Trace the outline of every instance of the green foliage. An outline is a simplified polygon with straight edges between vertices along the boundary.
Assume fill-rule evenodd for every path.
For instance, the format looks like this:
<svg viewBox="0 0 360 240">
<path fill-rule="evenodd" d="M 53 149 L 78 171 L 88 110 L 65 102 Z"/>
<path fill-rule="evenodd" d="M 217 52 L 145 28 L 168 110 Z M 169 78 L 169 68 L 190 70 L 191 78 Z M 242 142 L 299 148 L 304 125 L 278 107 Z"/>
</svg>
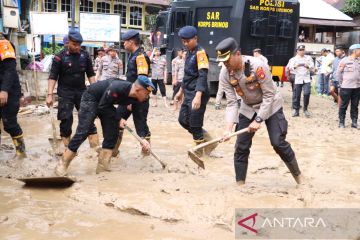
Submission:
<svg viewBox="0 0 360 240">
<path fill-rule="evenodd" d="M 55 53 L 53 50 L 52 43 L 51 45 L 50 43 L 48 48 L 43 48 L 42 51 L 44 55 L 52 55 L 57 54 L 61 51 L 63 50 L 63 46 L 58 46 L 60 45 L 55 44 Z"/>
<path fill-rule="evenodd" d="M 358 0 L 346 0 L 344 8 L 341 10 L 345 13 L 351 16 L 359 16 L 360 14 L 360 1 Z"/>
</svg>

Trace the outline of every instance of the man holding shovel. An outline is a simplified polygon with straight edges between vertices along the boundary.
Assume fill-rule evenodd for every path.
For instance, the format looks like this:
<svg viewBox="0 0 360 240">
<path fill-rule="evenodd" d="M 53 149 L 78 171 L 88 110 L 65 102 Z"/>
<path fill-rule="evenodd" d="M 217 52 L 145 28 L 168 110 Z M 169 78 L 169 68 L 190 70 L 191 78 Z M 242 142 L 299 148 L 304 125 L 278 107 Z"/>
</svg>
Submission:
<svg viewBox="0 0 360 240">
<path fill-rule="evenodd" d="M 115 79 L 104 80 L 91 85 L 83 94 L 80 106 L 79 117 L 79 123 L 75 133 L 57 166 L 55 170 L 56 175 L 63 176 L 67 174 L 67 170 L 70 163 L 75 156 L 78 149 L 85 140 L 92 125 L 96 117 L 99 117 L 103 131 L 104 138 L 100 152 L 96 172 L 97 174 L 105 171 L 109 171 L 110 160 L 112 156 L 119 134 L 119 128 L 125 128 L 125 120 L 121 119 L 119 112 L 122 106 L 147 101 L 151 92 L 155 87 L 148 78 L 140 75 L 134 83 L 126 81 L 119 81 Z M 146 151 L 150 151 L 150 146 L 147 141 L 143 139 L 142 146 Z M 119 104 L 117 109 L 112 105 Z"/>
<path fill-rule="evenodd" d="M 249 132 L 238 135 L 235 147 L 234 161 L 236 180 L 239 185 L 245 184 L 248 164 L 248 160 L 252 143 L 252 139 L 256 131 L 260 128 L 262 123 L 265 122 L 267 128 L 271 143 L 274 149 L 284 162 L 299 185 L 303 181 L 294 152 L 290 145 L 286 140 L 288 124 L 283 112 L 283 100 L 279 92 L 277 92 L 272 80 L 272 77 L 268 67 L 261 61 L 253 57 L 241 55 L 237 42 L 232 38 L 227 38 L 219 43 L 216 48 L 218 57 L 217 61 L 224 63 L 226 70 L 222 71 L 219 80 L 227 86 L 232 86 L 236 92 L 242 99 L 238 121 L 233 121 L 238 123 L 236 129 L 239 130 L 244 128 L 248 128 Z M 224 142 L 229 139 L 229 135 L 234 125 L 228 125 L 223 138 Z"/>
</svg>

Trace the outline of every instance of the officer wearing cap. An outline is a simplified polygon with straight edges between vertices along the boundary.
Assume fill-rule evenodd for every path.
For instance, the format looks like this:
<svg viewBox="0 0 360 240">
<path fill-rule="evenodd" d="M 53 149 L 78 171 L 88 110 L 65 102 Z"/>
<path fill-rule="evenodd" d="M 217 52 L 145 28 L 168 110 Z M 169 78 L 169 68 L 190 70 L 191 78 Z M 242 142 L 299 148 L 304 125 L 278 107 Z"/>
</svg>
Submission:
<svg viewBox="0 0 360 240">
<path fill-rule="evenodd" d="M 94 62 L 94 72 L 96 73 L 99 67 L 102 56 L 103 58 L 106 54 L 105 51 L 103 47 L 101 47 L 97 49 L 97 56 Z"/>
<path fill-rule="evenodd" d="M 301 94 L 302 90 L 304 90 L 304 114 L 306 118 L 311 116 L 308 108 L 310 100 L 311 88 L 311 74 L 314 70 L 314 63 L 311 56 L 305 55 L 305 45 L 299 45 L 297 51 L 297 55 L 289 60 L 289 70 L 295 75 L 294 88 L 293 106 L 293 110 L 292 117 L 298 117 L 299 115 L 300 104 Z"/>
<path fill-rule="evenodd" d="M 238 136 L 235 147 L 234 162 L 237 183 L 242 186 L 245 182 L 247 171 L 249 154 L 252 143 L 252 138 L 263 122 L 265 122 L 273 148 L 285 163 L 295 179 L 297 183 L 301 183 L 301 175 L 294 152 L 289 143 L 285 139 L 288 125 L 283 112 L 283 100 L 280 94 L 276 89 L 273 83 L 271 73 L 269 69 L 262 61 L 250 56 L 242 56 L 237 43 L 233 38 L 227 38 L 219 43 L 216 48 L 218 57 L 216 61 L 223 62 L 226 68 L 220 75 L 219 79 L 229 87 L 233 87 L 235 92 L 242 98 L 242 101 L 236 127 L 236 131 L 248 127 L 249 132 Z M 228 125 L 223 138 L 224 142 L 229 139 L 229 132 L 233 131 L 233 126 Z M 232 110 L 229 107 L 227 111 Z M 232 122 L 236 122 L 235 118 Z"/>
<path fill-rule="evenodd" d="M 17 71 L 16 70 L 16 55 L 14 47 L 0 32 L 0 123 L 2 120 L 4 129 L 11 137 L 15 146 L 16 152 L 16 156 L 19 158 L 25 157 L 25 145 L 23 137 L 23 132 L 20 126 L 17 121 L 17 116 L 20 106 L 21 88 Z M 1 129 L 0 131 L 0 144 L 1 142 Z"/>
<path fill-rule="evenodd" d="M 121 121 L 121 116 L 117 115 L 118 108 L 139 102 L 143 102 L 148 100 L 150 92 L 154 89 L 154 87 L 150 80 L 145 76 L 139 76 L 134 83 L 127 81 L 119 81 L 116 79 L 110 79 L 94 83 L 84 92 L 80 105 L 79 118 L 79 123 L 75 133 L 57 166 L 54 172 L 59 176 L 63 176 L 67 174 L 67 169 L 70 163 L 76 155 L 77 150 L 85 140 L 89 131 L 90 131 L 96 117 L 100 118 L 104 138 L 98 158 L 98 164 L 96 170 L 97 174 L 105 171 L 109 171 L 110 162 L 118 137 L 120 124 L 123 128 L 125 123 Z M 149 151 L 149 146 L 144 139 L 144 148 Z M 114 106 L 114 104 L 118 105 L 117 110 Z"/>
<path fill-rule="evenodd" d="M 345 128 L 345 121 L 346 111 L 349 104 L 351 102 L 350 114 L 352 122 L 351 127 L 356 128 L 358 127 L 357 123 L 358 119 L 358 109 L 360 94 L 360 65 L 359 61 L 360 53 L 360 44 L 353 44 L 349 49 L 349 53 L 350 55 L 344 58 L 340 61 L 339 66 L 337 70 L 337 78 L 339 81 L 340 89 L 339 98 L 340 96 L 339 119 L 339 128 Z"/>
<path fill-rule="evenodd" d="M 55 56 L 54 57 L 49 77 L 48 86 L 48 92 L 46 100 L 47 107 L 51 107 L 53 105 L 54 97 L 54 89 L 57 82 L 58 84 L 57 90 L 58 100 L 58 120 L 60 120 L 60 136 L 61 136 L 65 147 L 67 147 L 72 133 L 73 113 L 74 106 L 79 112 L 81 98 L 83 93 L 86 89 L 85 80 L 85 73 L 90 83 L 95 83 L 95 74 L 93 69 L 92 62 L 87 52 L 80 47 L 83 40 L 81 34 L 74 30 L 70 30 L 68 34 L 69 41 L 68 43 L 68 47 Z M 93 123 L 91 130 L 88 133 L 90 146 L 93 148 L 97 147 L 99 140 L 97 134 L 97 129 Z"/>
<path fill-rule="evenodd" d="M 175 101 L 179 101 L 184 94 L 184 100 L 181 106 L 179 117 L 179 124 L 191 134 L 196 145 L 212 140 L 210 134 L 202 128 L 206 106 L 209 100 L 209 92 L 207 80 L 209 65 L 208 57 L 204 49 L 198 45 L 197 31 L 195 27 L 191 26 L 185 26 L 179 30 L 179 36 L 182 40 L 182 42 L 187 51 L 186 53 L 185 66 L 185 74 L 183 79 L 181 88 L 175 97 Z M 209 155 L 216 147 L 216 143 L 205 148 L 205 153 Z M 203 154 L 203 148 L 197 152 L 198 157 Z"/>
<path fill-rule="evenodd" d="M 129 56 L 127 65 L 126 80 L 133 83 L 138 79 L 138 76 L 149 76 L 150 72 L 150 60 L 144 50 L 141 46 L 141 42 L 139 32 L 134 30 L 129 30 L 124 34 L 122 36 L 122 41 L 124 41 L 124 46 L 125 50 L 129 52 Z M 131 114 L 133 115 L 133 119 L 136 131 L 138 135 L 142 138 L 146 140 L 147 144 L 143 144 L 142 153 L 144 155 L 149 155 L 149 151 L 145 150 L 149 148 L 151 134 L 147 123 L 147 119 L 149 108 L 149 100 L 142 102 L 133 104 L 127 107 L 125 106 L 122 107 L 121 115 L 124 120 L 128 119 Z M 116 147 L 119 148 L 122 140 L 123 133 L 123 129 L 120 129 L 119 139 Z M 115 150 L 114 155 L 119 151 Z"/>
<path fill-rule="evenodd" d="M 122 73 L 123 68 L 123 64 L 121 60 L 119 59 L 118 54 L 118 50 L 114 47 L 116 46 L 110 46 L 107 50 L 107 54 L 101 58 L 98 69 L 97 70 L 96 77 L 96 81 L 100 81 L 113 78 L 119 78 Z"/>
</svg>

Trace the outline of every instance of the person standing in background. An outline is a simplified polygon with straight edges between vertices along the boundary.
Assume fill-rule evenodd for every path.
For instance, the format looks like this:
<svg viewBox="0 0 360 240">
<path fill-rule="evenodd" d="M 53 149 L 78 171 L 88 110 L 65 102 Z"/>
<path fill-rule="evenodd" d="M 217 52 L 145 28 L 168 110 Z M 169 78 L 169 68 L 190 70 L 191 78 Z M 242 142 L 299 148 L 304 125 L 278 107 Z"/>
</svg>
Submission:
<svg viewBox="0 0 360 240">
<path fill-rule="evenodd" d="M 152 73 L 151 76 L 151 80 L 155 88 L 152 93 L 152 98 L 151 98 L 153 102 L 152 106 L 155 107 L 157 106 L 157 91 L 159 88 L 162 98 L 163 98 L 165 107 L 168 108 L 167 100 L 166 95 L 166 89 L 165 84 L 167 80 L 167 68 L 166 66 L 167 64 L 165 56 L 161 55 L 161 52 L 159 48 L 154 48 L 152 55 L 150 57 Z"/>
</svg>

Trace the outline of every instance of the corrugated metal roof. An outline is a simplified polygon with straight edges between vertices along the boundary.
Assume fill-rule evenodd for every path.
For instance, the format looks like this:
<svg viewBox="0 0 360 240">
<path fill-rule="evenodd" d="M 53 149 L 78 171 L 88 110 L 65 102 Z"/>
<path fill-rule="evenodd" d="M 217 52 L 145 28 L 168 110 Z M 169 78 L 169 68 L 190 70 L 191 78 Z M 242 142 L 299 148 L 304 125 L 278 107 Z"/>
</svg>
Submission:
<svg viewBox="0 0 360 240">
<path fill-rule="evenodd" d="M 324 19 L 330 20 L 347 21 L 352 21 L 353 19 L 347 15 L 342 12 L 338 10 L 334 7 L 327 3 L 322 0 L 299 0 L 300 4 L 300 17 L 303 18 Z"/>
</svg>

